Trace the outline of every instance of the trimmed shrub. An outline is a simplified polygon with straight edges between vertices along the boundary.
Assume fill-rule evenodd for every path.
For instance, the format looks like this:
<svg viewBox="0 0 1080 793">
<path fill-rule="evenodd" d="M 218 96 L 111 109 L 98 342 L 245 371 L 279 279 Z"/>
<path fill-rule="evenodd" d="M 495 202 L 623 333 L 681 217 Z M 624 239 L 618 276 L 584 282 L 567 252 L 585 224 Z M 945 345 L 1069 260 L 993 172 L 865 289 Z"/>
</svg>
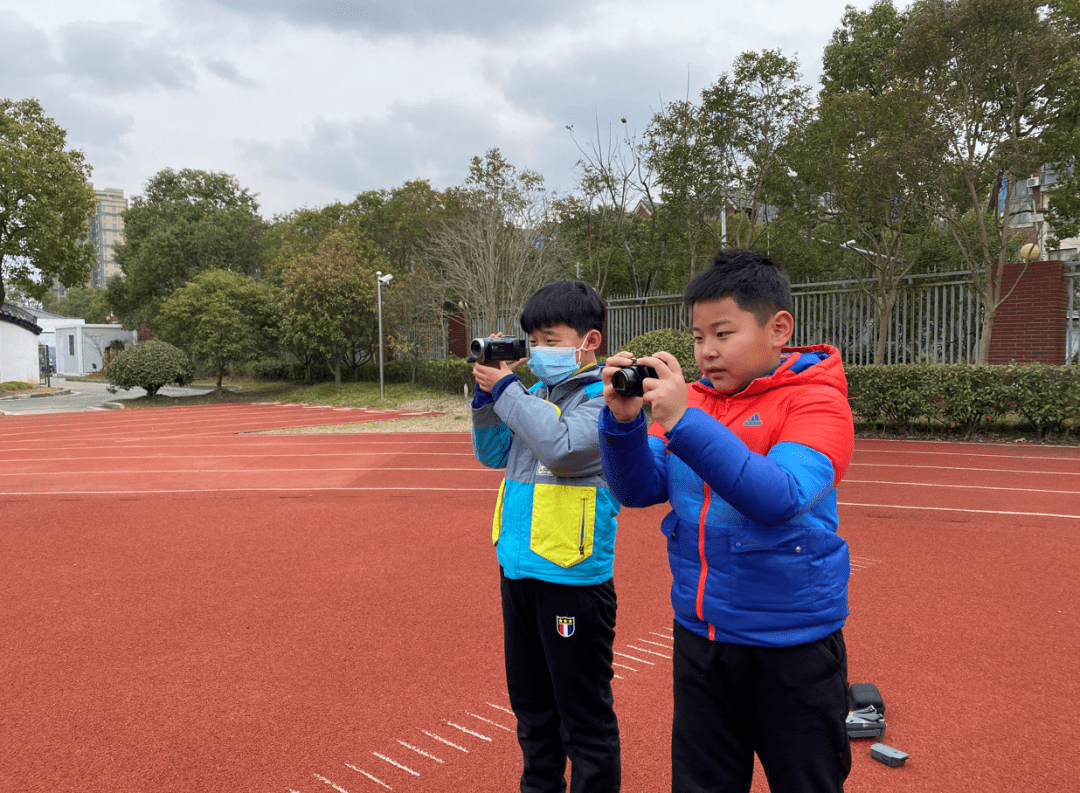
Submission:
<svg viewBox="0 0 1080 793">
<path fill-rule="evenodd" d="M 671 329 L 660 329 L 637 336 L 625 345 L 625 349 L 637 357 L 653 355 L 660 351 L 668 351 L 680 362 L 685 382 L 694 382 L 701 376 L 694 357 L 694 341 L 692 333 Z"/>
<path fill-rule="evenodd" d="M 944 365 L 917 364 L 913 365 L 855 366 L 847 369 L 850 403 L 856 419 L 883 426 L 904 427 L 916 421 L 931 427 L 962 431 L 967 436 L 989 429 L 997 422 L 1007 417 L 1027 424 L 1040 438 L 1050 433 L 1069 435 L 1080 419 L 1080 368 L 1073 366 L 1053 366 L 1029 364 L 1003 366 L 954 364 Z"/>
<path fill-rule="evenodd" d="M 110 392 L 115 394 L 117 389 L 128 390 L 135 387 L 140 387 L 146 390 L 148 396 L 154 396 L 161 387 L 173 383 L 182 386 L 192 382 L 194 375 L 194 367 L 184 352 L 172 345 L 159 340 L 147 340 L 123 351 L 113 359 L 105 370 L 105 374 L 110 384 Z"/>
</svg>

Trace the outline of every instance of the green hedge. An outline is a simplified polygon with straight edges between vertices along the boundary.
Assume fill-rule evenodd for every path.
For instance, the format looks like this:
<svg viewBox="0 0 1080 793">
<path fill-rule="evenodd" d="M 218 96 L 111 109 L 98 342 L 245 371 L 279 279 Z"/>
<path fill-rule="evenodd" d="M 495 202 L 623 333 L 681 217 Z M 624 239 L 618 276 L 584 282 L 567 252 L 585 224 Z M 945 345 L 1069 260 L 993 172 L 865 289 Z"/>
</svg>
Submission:
<svg viewBox="0 0 1080 793">
<path fill-rule="evenodd" d="M 625 345 L 625 349 L 637 357 L 652 355 L 660 351 L 666 351 L 674 355 L 679 362 L 686 382 L 692 382 L 699 379 L 701 375 L 695 360 L 693 335 L 688 332 L 669 329 L 663 329 L 648 332 L 636 337 Z"/>
<path fill-rule="evenodd" d="M 855 366 L 847 369 L 850 403 L 856 419 L 884 427 L 905 427 L 919 423 L 962 431 L 968 435 L 993 428 L 995 422 L 1004 421 L 1034 431 L 1040 438 L 1049 435 L 1068 435 L 1077 428 L 1080 420 L 1080 367 L 1033 364 L 996 365 L 918 365 Z"/>
</svg>

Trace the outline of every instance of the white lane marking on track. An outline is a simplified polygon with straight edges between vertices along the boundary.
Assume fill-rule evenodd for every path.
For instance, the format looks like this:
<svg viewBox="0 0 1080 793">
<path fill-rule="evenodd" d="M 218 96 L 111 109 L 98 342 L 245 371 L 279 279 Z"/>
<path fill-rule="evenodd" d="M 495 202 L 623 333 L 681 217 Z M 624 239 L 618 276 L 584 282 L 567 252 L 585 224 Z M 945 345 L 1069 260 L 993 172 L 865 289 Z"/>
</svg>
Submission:
<svg viewBox="0 0 1080 793">
<path fill-rule="evenodd" d="M 635 661 L 649 665 L 655 665 L 655 662 L 647 661 L 649 660 L 639 658 L 623 653 L 617 651 L 613 651 L 613 654 L 622 657 Z"/>
<path fill-rule="evenodd" d="M 654 651 L 646 648 L 642 648 L 627 644 L 627 647 L 637 652 L 642 652 L 653 655 L 670 660 L 672 656 Z"/>
<path fill-rule="evenodd" d="M 490 702 L 486 702 L 487 705 L 510 715 L 513 716 L 513 711 L 507 708 Z"/>
<path fill-rule="evenodd" d="M 900 482 L 884 480 L 867 480 L 843 479 L 843 483 L 858 483 L 888 485 L 966 489 L 1000 491 L 1069 494 L 1074 494 L 1076 491 L 1064 490 L 1039 489 L 1020 487 L 1003 487 L 972 485 L 908 482 Z"/>
<path fill-rule="evenodd" d="M 626 669 L 633 672 L 637 672 L 638 670 L 633 668 L 617 662 L 613 662 L 611 666 Z"/>
<path fill-rule="evenodd" d="M 894 464 L 850 463 L 848 467 L 857 466 L 888 468 L 910 468 L 922 470 L 944 470 L 977 471 L 985 473 L 1008 473 L 1023 474 L 1035 476 L 1048 475 L 1080 476 L 1080 472 L 1060 471 L 1034 471 L 1022 469 L 1002 469 L 973 467 Z M 1062 459 L 1060 458 L 1048 458 L 1052 459 Z"/>
<path fill-rule="evenodd" d="M 446 724 L 463 732 L 484 740 L 489 742 L 493 742 L 493 739 L 489 737 L 473 731 L 467 728 L 447 720 Z"/>
<path fill-rule="evenodd" d="M 650 631 L 650 634 L 653 635 L 658 636 L 662 638 L 669 639 L 673 640 L 673 636 L 668 633 L 659 633 L 654 631 Z"/>
<path fill-rule="evenodd" d="M 422 730 L 424 734 L 453 748 L 465 753 L 469 753 L 469 750 L 451 742 L 435 734 Z"/>
<path fill-rule="evenodd" d="M 613 674 L 614 679 L 618 679 L 620 680 L 624 679 L 623 677 L 617 674 Z"/>
<path fill-rule="evenodd" d="M 466 468 L 397 467 L 377 466 L 363 467 L 359 466 L 318 468 L 313 467 L 295 468 L 235 469 L 225 469 L 217 468 L 209 471 L 205 468 L 185 469 L 121 469 L 78 471 L 68 471 L 48 470 L 46 474 L 58 476 L 79 476 L 125 474 L 190 474 L 194 473 L 207 474 L 245 474 L 311 472 L 393 471 L 456 472 L 484 472 L 484 469 Z M 0 476 L 41 476 L 43 472 L 3 472 Z M 503 472 L 487 469 L 487 473 L 496 473 L 503 477 Z M 1031 491 L 1035 492 L 1070 492 L 1068 491 Z M 211 461 L 201 465 L 213 465 Z"/>
<path fill-rule="evenodd" d="M 256 488 L 250 487 L 158 490 L 129 490 L 63 491 L 64 495 L 157 495 L 203 493 L 258 492 L 340 492 L 363 491 L 398 492 L 403 491 L 447 491 L 496 493 L 499 488 L 468 488 L 408 487 L 385 486 L 377 487 L 304 487 L 288 488 Z M 2 495 L 10 496 L 56 495 L 50 491 L 37 491 L 21 492 L 9 491 Z M 1037 514 L 1035 513 L 1005 513 L 1009 514 Z"/>
<path fill-rule="evenodd" d="M 340 793 L 349 793 L 348 791 L 341 787 L 336 784 L 330 780 L 317 774 L 312 774 L 316 779 L 330 786 Z"/>
<path fill-rule="evenodd" d="M 491 720 L 465 710 L 465 714 L 472 717 L 511 733 L 516 732 L 514 730 Z"/>
<path fill-rule="evenodd" d="M 1080 519 L 1080 515 L 1015 511 L 981 510 L 950 507 L 916 506 L 910 505 L 872 504 L 849 502 L 836 502 L 842 506 L 847 506 L 883 509 L 898 509 L 955 512 L 981 514 L 1059 518 Z"/>
<path fill-rule="evenodd" d="M 646 639 L 638 638 L 640 639 L 636 640 L 642 643 L 646 643 L 666 649 L 671 649 L 671 644 L 664 644 Z"/>
<path fill-rule="evenodd" d="M 378 758 L 408 773 L 418 777 L 421 775 L 418 772 L 404 765 L 399 763 L 388 757 L 373 751 L 372 754 Z"/>
<path fill-rule="evenodd" d="M 441 764 L 445 764 L 445 761 L 437 757 L 402 740 L 398 739 L 397 742 L 403 746 L 425 757 Z"/>
<path fill-rule="evenodd" d="M 344 764 L 352 770 L 357 772 L 387 789 L 392 790 L 391 786 L 380 780 L 369 773 L 361 769 L 346 763 Z"/>
</svg>

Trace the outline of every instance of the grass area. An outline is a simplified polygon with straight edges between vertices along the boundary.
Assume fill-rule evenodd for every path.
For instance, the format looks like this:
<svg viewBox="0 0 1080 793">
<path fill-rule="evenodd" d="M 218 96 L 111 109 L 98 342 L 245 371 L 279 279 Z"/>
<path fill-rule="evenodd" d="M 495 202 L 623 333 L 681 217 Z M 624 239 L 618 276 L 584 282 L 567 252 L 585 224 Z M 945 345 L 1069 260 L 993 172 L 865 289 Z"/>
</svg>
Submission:
<svg viewBox="0 0 1080 793">
<path fill-rule="evenodd" d="M 31 384 L 19 381 L 6 381 L 0 383 L 0 395 L 5 395 L 12 394 L 23 391 L 29 391 L 36 388 L 36 384 Z"/>
</svg>

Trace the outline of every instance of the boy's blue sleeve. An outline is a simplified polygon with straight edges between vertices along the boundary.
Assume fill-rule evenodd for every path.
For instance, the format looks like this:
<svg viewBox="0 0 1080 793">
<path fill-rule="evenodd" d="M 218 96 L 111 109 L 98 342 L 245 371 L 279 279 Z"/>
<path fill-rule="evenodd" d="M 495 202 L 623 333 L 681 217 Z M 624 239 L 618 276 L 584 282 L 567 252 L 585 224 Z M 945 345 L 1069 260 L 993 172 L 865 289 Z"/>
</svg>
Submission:
<svg viewBox="0 0 1080 793">
<path fill-rule="evenodd" d="M 666 479 L 666 454 L 662 440 L 648 436 L 643 412 L 633 422 L 619 423 L 606 405 L 601 412 L 599 420 L 599 435 L 601 460 L 605 478 L 612 493 L 621 504 L 630 507 L 643 507 L 667 501 L 668 497 Z"/>
<path fill-rule="evenodd" d="M 494 397 L 476 386 L 472 403 L 472 437 L 474 453 L 479 462 L 487 467 L 498 469 L 506 466 L 513 438 L 510 430 L 499 418 L 494 410 Z"/>
<path fill-rule="evenodd" d="M 816 504 L 834 485 L 834 471 L 828 457 L 812 448 L 791 442 L 779 443 L 765 456 L 751 452 L 744 442 L 727 427 L 700 409 L 690 408 L 667 434 L 667 450 L 680 458 L 719 495 L 747 518 L 761 525 L 776 525 L 787 522 Z"/>
</svg>

